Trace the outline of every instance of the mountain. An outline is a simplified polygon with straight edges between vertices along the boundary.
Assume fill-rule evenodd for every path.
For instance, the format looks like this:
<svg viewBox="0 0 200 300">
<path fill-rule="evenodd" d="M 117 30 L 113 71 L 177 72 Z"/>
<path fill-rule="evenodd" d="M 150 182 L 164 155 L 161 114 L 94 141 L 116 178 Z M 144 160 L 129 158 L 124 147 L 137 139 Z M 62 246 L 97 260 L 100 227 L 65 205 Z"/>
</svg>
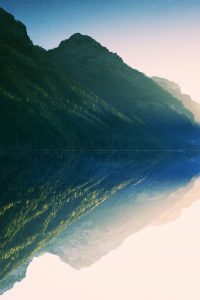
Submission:
<svg viewBox="0 0 200 300">
<path fill-rule="evenodd" d="M 15 20 L 13 16 L 1 9 L 0 12 L 0 62 L 1 66 L 0 81 L 0 103 L 1 107 L 0 116 L 0 150 L 15 149 L 25 150 L 46 149 L 88 149 L 110 148 L 127 147 L 129 144 L 136 145 L 136 140 L 138 135 L 131 135 L 130 128 L 138 124 L 132 124 L 128 117 L 113 107 L 97 96 L 69 78 L 61 69 L 51 62 L 45 50 L 33 45 L 28 36 L 24 25 L 20 22 Z M 139 129 L 135 128 L 135 132 L 139 133 Z M 152 144 L 151 140 L 148 145 Z"/>
<path fill-rule="evenodd" d="M 148 197 L 153 185 L 158 181 L 164 192 L 169 186 L 169 181 L 174 186 L 176 180 L 186 182 L 199 173 L 199 166 L 193 158 L 195 151 L 189 159 L 190 168 L 185 164 L 182 172 L 177 172 L 176 164 L 170 168 L 167 159 L 173 154 L 168 151 L 148 151 L 144 153 L 139 151 L 110 151 L 111 150 L 141 150 L 196 149 L 199 145 L 200 129 L 191 112 L 183 106 L 182 102 L 170 94 L 145 75 L 127 66 L 117 54 L 113 54 L 90 37 L 77 34 L 62 42 L 58 48 L 48 51 L 33 44 L 27 34 L 26 27 L 3 9 L 0 9 L 0 153 L 0 189 L 1 193 L 0 214 L 0 294 L 24 276 L 27 265 L 34 255 L 41 253 L 49 242 L 64 230 L 68 228 L 83 216 L 107 201 L 121 200 L 126 209 L 125 200 L 135 200 L 136 190 L 142 193 L 141 204 L 144 205 L 143 190 L 145 185 Z M 41 151 L 39 150 L 101 150 L 109 151 Z M 177 162 L 179 157 L 188 153 L 189 152 L 177 153 L 173 162 Z M 121 194 L 124 190 L 131 193 L 129 198 Z M 163 173 L 163 164 L 167 166 L 167 170 Z M 110 203 L 105 210 L 109 212 Z"/>
<path fill-rule="evenodd" d="M 125 65 L 121 58 L 109 51 L 91 38 L 80 34 L 75 34 L 69 39 L 62 42 L 58 48 L 51 51 L 47 51 L 38 46 L 34 46 L 27 34 L 25 26 L 4 10 L 0 8 L 0 62 L 1 66 L 0 81 L 0 150 L 29 150 L 62 149 L 78 150 L 83 149 L 95 150 L 104 149 L 172 149 L 193 148 L 198 146 L 196 142 L 199 135 L 199 128 L 195 122 L 191 113 L 183 107 L 182 103 L 167 93 L 145 75 Z"/>
<path fill-rule="evenodd" d="M 181 142 L 180 139 L 185 139 L 183 132 L 188 136 L 188 142 L 196 134 L 189 130 L 189 123 L 194 125 L 192 113 L 184 107 L 181 101 L 170 95 L 164 91 L 152 80 L 140 72 L 129 67 L 123 61 L 117 54 L 111 52 L 90 37 L 77 33 L 66 40 L 61 42 L 57 48 L 48 51 L 49 55 L 55 63 L 61 67 L 66 74 L 72 77 L 82 85 L 86 87 L 102 98 L 108 103 L 112 105 L 118 110 L 126 115 L 131 119 L 135 116 L 140 123 L 140 129 L 144 126 L 159 139 L 160 146 L 163 142 L 166 147 L 173 148 L 173 144 L 179 147 Z"/>
<path fill-rule="evenodd" d="M 180 86 L 176 83 L 172 81 L 163 78 L 157 77 L 152 77 L 153 80 L 165 90 L 181 101 L 185 108 L 192 112 L 194 116 L 196 122 L 200 123 L 200 106 L 197 102 L 193 101 L 191 97 L 189 95 L 185 94 L 182 93 L 181 90 Z"/>
</svg>

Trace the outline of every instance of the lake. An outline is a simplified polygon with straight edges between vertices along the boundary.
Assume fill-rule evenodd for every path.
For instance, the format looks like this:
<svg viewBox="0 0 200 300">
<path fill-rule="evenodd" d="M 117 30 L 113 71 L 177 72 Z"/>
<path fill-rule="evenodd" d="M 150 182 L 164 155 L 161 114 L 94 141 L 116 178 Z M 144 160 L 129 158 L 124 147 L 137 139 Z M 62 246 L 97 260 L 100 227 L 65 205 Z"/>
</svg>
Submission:
<svg viewBox="0 0 200 300">
<path fill-rule="evenodd" d="M 47 152 L 13 153 L 0 153 L 0 187 L 2 192 L 0 212 L 1 248 L 0 288 L 1 293 L 5 292 L 1 299 L 27 299 L 27 290 L 30 286 L 34 287 L 32 296 L 45 295 L 54 300 L 60 291 L 59 299 L 64 299 L 68 295 L 72 299 L 106 299 L 122 299 L 122 295 L 127 299 L 160 299 L 199 299 L 197 284 L 198 272 L 194 266 L 198 263 L 198 221 L 200 186 L 200 152 L 168 151 L 114 151 L 80 152 L 76 151 L 66 152 Z M 181 282 L 186 283 L 182 287 Z"/>
</svg>

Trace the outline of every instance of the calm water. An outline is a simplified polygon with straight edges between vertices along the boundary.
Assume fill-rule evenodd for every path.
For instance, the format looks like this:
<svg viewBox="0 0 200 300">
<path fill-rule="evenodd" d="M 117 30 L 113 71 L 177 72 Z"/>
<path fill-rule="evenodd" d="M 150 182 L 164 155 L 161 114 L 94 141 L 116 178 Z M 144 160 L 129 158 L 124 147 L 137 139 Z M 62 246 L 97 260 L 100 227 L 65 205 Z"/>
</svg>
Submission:
<svg viewBox="0 0 200 300">
<path fill-rule="evenodd" d="M 14 283 L 24 278 L 27 267 L 34 256 L 38 256 L 46 252 L 57 255 L 64 262 L 76 270 L 85 267 L 91 267 L 103 257 L 119 247 L 125 239 L 158 220 L 163 224 L 179 217 L 182 208 L 191 204 L 197 198 L 191 197 L 186 201 L 184 197 L 193 187 L 200 174 L 200 152 L 124 152 L 114 151 L 112 152 L 65 152 L 1 153 L 0 158 L 0 185 L 1 195 L 0 218 L 1 259 L 0 264 L 0 293 L 12 288 Z M 169 218 L 168 213 L 173 209 L 174 213 Z"/>
</svg>

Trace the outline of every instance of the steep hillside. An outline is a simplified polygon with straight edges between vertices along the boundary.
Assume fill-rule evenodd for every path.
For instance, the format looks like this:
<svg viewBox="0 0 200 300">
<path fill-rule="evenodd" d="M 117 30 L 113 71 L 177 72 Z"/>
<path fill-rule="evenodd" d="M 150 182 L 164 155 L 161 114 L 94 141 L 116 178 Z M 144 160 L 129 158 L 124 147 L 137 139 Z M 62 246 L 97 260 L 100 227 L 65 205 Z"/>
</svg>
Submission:
<svg viewBox="0 0 200 300">
<path fill-rule="evenodd" d="M 57 65 L 60 65 L 64 72 L 69 75 L 96 94 L 104 99 L 111 105 L 121 112 L 127 115 L 130 119 L 135 118 L 140 119 L 141 129 L 144 124 L 159 140 L 160 144 L 165 143 L 169 148 L 173 147 L 172 144 L 176 144 L 176 148 L 186 140 L 194 139 L 196 132 L 194 127 L 193 116 L 188 110 L 184 108 L 181 102 L 161 89 L 149 78 L 140 72 L 127 66 L 117 54 L 110 52 L 89 36 L 85 36 L 78 33 L 72 36 L 67 40 L 61 42 L 58 48 L 49 51 L 49 55 Z M 186 135 L 184 137 L 183 131 Z"/>
<path fill-rule="evenodd" d="M 139 122 L 136 120 L 133 125 L 126 115 L 120 112 L 92 93 L 77 84 L 70 79 L 53 63 L 49 59 L 45 50 L 34 46 L 27 35 L 25 26 L 21 22 L 17 22 L 11 15 L 0 9 L 0 62 L 1 66 L 0 81 L 0 100 L 1 104 L 0 119 L 0 149 L 90 149 L 125 147 L 129 145 L 135 146 L 140 144 L 142 140 L 138 141 L 139 133 Z M 144 137 L 151 134 L 144 127 L 142 130 Z M 132 135 L 130 131 L 134 124 L 136 134 Z M 146 146 L 151 145 L 153 137 L 151 141 L 146 142 Z"/>
<path fill-rule="evenodd" d="M 91 150 L 108 149 L 171 149 L 196 148 L 199 134 L 199 127 L 195 124 L 192 114 L 183 107 L 182 103 L 164 91 L 151 80 L 141 73 L 130 68 L 115 54 L 113 54 L 89 37 L 76 34 L 68 40 L 61 43 L 58 49 L 49 52 L 37 46 L 33 45 L 27 34 L 25 26 L 20 22 L 15 20 L 13 16 L 0 9 L 0 63 L 1 67 L 0 80 L 0 150 L 38 150 L 67 149 L 74 150 L 87 149 Z"/>
<path fill-rule="evenodd" d="M 0 7 L 0 189 L 1 193 L 0 212 L 0 294 L 24 276 L 28 261 L 37 253 L 41 253 L 48 242 L 89 212 L 119 194 L 122 201 L 135 198 L 136 190 L 142 193 L 145 186 L 149 192 L 154 185 L 167 189 L 170 183 L 174 188 L 176 181 L 187 182 L 200 171 L 195 158 L 196 152 L 175 152 L 175 158 L 171 158 L 173 151 L 147 151 L 158 150 L 200 149 L 200 127 L 195 121 L 192 113 L 183 106 L 182 102 L 173 96 L 148 77 L 124 64 L 121 58 L 110 52 L 90 37 L 77 34 L 62 42 L 58 48 L 50 51 L 34 46 L 27 34 L 25 26 Z M 127 188 L 131 192 L 130 199 L 120 193 Z M 177 169 L 177 160 L 183 167 Z M 59 151 L 61 150 L 87 150 L 85 151 Z M 126 151 L 109 151 L 111 150 L 128 150 Z"/>
</svg>

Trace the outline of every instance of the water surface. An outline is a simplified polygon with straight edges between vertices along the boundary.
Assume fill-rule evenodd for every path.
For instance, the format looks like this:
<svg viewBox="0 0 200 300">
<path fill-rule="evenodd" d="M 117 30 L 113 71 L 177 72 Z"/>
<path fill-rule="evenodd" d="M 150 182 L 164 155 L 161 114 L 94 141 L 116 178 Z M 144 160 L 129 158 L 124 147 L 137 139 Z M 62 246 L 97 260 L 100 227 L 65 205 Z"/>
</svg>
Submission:
<svg viewBox="0 0 200 300">
<path fill-rule="evenodd" d="M 125 239 L 143 229 L 152 223 L 163 224 L 179 217 L 182 208 L 192 204 L 196 197 L 186 197 L 195 186 L 200 172 L 200 157 L 199 152 L 168 151 L 148 152 L 121 151 L 75 152 L 66 152 L 0 153 L 1 172 L 0 176 L 1 204 L 0 210 L 1 250 L 0 287 L 1 293 L 13 287 L 14 283 L 25 277 L 26 269 L 33 257 L 48 252 L 55 255 L 76 270 L 86 267 L 91 267 L 103 257 L 108 255 L 113 249 L 117 249 Z"/>
</svg>

